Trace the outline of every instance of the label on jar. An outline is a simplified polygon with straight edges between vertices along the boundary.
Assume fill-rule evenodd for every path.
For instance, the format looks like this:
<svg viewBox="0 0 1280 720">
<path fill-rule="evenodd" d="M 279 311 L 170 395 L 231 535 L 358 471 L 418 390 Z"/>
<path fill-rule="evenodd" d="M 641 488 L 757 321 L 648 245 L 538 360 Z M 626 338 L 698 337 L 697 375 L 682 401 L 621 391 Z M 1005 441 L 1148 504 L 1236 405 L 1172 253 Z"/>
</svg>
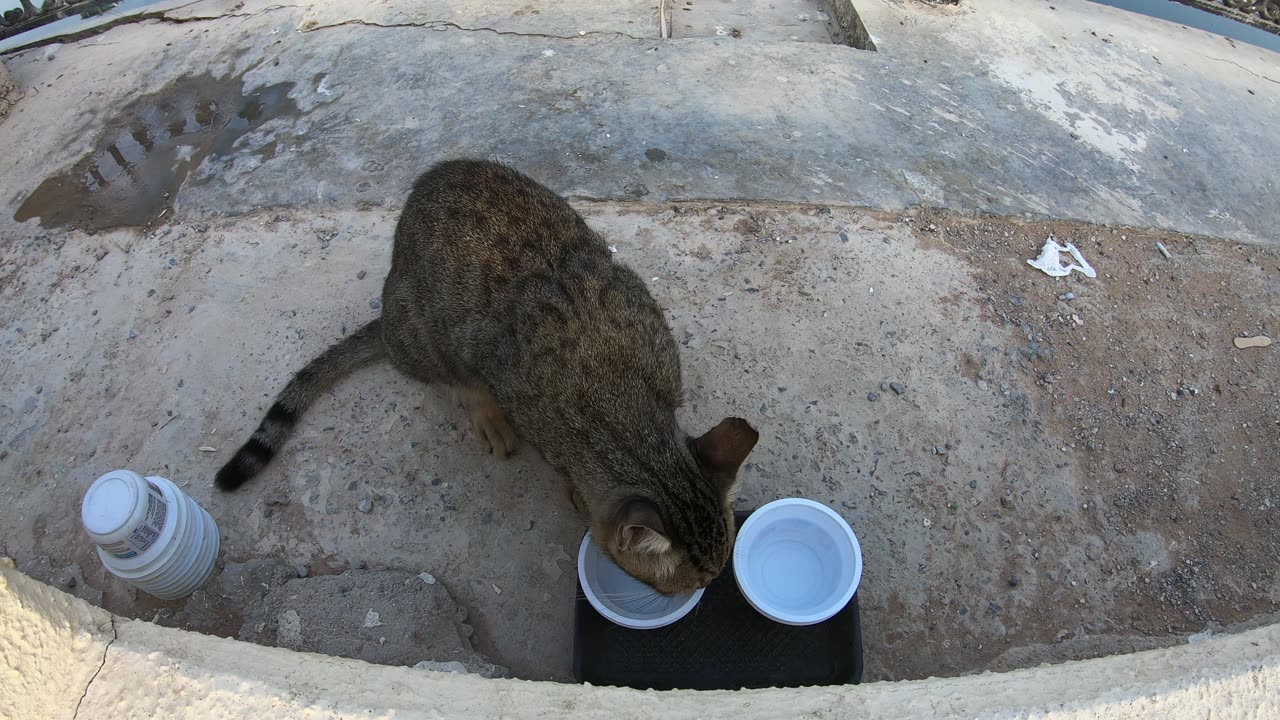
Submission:
<svg viewBox="0 0 1280 720">
<path fill-rule="evenodd" d="M 103 546 L 103 550 L 119 559 L 129 559 L 147 551 L 158 539 L 164 527 L 167 518 L 168 506 L 160 489 L 148 480 L 147 505 L 143 518 L 130 534 L 122 540 Z"/>
</svg>

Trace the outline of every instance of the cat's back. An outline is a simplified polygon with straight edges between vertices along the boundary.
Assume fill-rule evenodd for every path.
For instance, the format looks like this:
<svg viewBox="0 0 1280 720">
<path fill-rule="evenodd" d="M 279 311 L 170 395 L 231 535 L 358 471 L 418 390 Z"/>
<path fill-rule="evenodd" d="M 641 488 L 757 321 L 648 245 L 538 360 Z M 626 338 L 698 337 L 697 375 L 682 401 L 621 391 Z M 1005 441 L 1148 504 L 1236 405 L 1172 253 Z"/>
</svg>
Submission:
<svg viewBox="0 0 1280 720">
<path fill-rule="evenodd" d="M 524 174 L 502 164 L 480 160 L 450 160 L 435 165 L 417 179 L 397 225 L 395 254 L 403 260 L 477 264 L 494 271 L 513 270 L 542 258 L 553 260 L 570 251 L 601 255 L 608 249 L 588 227 L 579 214 L 561 197 Z"/>
<path fill-rule="evenodd" d="M 397 226 L 391 269 L 384 292 L 384 319 L 392 336 L 410 334 L 430 339 L 446 354 L 486 376 L 520 374 L 546 386 L 558 374 L 605 375 L 634 364 L 645 368 L 635 373 L 664 388 L 659 394 L 673 399 L 679 390 L 677 352 L 661 311 L 635 273 L 614 261 L 606 243 L 562 197 L 516 170 L 488 161 L 461 160 L 439 163 L 417 179 Z"/>
</svg>

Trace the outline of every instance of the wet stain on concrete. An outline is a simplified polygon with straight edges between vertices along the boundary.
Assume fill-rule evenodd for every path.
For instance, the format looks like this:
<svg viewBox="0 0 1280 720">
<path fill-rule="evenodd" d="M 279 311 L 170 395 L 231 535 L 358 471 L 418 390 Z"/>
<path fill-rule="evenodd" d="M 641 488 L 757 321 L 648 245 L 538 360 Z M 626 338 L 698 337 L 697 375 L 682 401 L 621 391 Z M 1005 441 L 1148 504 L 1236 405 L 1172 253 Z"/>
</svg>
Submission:
<svg viewBox="0 0 1280 720">
<path fill-rule="evenodd" d="M 207 158 L 230 154 L 237 140 L 273 119 L 298 115 L 298 108 L 289 95 L 295 83 L 287 82 L 245 90 L 240 77 L 215 78 L 209 75 L 182 77 L 161 90 L 133 101 L 108 123 L 95 148 L 64 173 L 47 178 L 22 203 L 13 216 L 20 223 L 37 217 L 44 228 L 72 226 L 92 230 L 149 224 L 164 215 L 189 174 Z M 274 155 L 272 142 L 264 158 Z"/>
</svg>

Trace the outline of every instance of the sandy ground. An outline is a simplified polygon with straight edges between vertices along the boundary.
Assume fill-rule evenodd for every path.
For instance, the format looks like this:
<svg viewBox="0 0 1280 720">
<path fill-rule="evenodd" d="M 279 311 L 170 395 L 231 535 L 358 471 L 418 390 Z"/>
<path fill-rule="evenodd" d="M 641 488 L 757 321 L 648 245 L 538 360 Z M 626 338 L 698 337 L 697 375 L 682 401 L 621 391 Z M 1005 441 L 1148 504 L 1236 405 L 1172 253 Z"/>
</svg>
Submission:
<svg viewBox="0 0 1280 720">
<path fill-rule="evenodd" d="M 1178 641 L 1183 635 L 1248 621 L 1280 607 L 1277 555 L 1277 347 L 1236 349 L 1235 335 L 1278 334 L 1280 256 L 1274 249 L 1125 229 L 792 205 L 598 204 L 579 208 L 651 286 L 681 344 L 688 401 L 682 419 L 696 433 L 729 413 L 750 418 L 763 435 L 744 473 L 744 509 L 783 496 L 809 496 L 836 507 L 860 534 L 867 560 L 861 593 L 869 680 L 954 674 Z M 213 492 L 211 474 L 252 428 L 290 371 L 370 316 L 387 263 L 394 208 L 342 213 L 271 212 L 139 231 L 50 231 L 4 243 L 0 256 L 0 477 L 0 551 L 22 562 L 48 555 L 50 571 L 115 612 L 138 617 L 181 618 L 182 603 L 158 604 L 105 575 L 76 525 L 79 494 L 105 468 L 129 467 L 174 478 L 214 515 L 224 536 L 224 559 L 276 558 L 312 576 L 363 568 L 432 573 L 466 609 L 479 649 L 520 677 L 565 679 L 569 676 L 574 550 L 584 528 L 563 500 L 550 470 L 527 448 L 505 463 L 482 454 L 459 407 L 384 366 L 365 370 L 318 401 L 283 454 L 257 483 L 232 496 Z M 1100 276 L 1052 279 L 1024 264 L 1049 234 L 1076 242 Z M 235 635 L 231 618 L 199 627 Z"/>
</svg>

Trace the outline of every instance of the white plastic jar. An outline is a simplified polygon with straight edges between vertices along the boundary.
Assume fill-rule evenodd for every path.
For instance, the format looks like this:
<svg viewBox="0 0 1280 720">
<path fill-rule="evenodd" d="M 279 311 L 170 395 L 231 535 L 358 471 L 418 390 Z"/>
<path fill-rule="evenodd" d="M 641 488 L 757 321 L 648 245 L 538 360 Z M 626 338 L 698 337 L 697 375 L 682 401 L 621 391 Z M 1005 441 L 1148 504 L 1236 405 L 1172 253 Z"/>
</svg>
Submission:
<svg viewBox="0 0 1280 720">
<path fill-rule="evenodd" d="M 220 547 L 218 527 L 210 515 L 178 487 L 163 477 L 145 477 L 128 470 L 115 470 L 98 478 L 85 493 L 81 510 L 82 523 L 88 535 L 98 547 L 98 554 L 107 570 L 143 591 L 163 599 L 176 599 L 188 595 L 206 582 L 214 567 Z"/>
</svg>

